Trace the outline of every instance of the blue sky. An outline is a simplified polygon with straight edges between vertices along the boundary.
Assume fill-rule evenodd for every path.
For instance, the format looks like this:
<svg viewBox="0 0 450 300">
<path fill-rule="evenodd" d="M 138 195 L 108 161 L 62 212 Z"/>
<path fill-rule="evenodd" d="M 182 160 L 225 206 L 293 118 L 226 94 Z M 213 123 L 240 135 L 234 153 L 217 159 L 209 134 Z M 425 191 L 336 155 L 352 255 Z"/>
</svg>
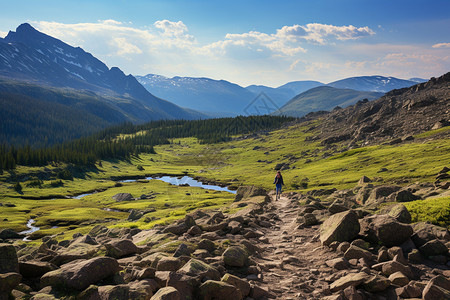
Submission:
<svg viewBox="0 0 450 300">
<path fill-rule="evenodd" d="M 351 76 L 370 75 L 396 76 L 401 78 L 438 76 L 450 70 L 450 1 L 369 1 L 363 0 L 293 1 L 242 1 L 124 1 L 85 1 L 23 0 L 16 2 L 0 0 L 0 37 L 27 21 L 39 30 L 58 38 L 74 46 L 80 46 L 106 63 L 109 67 L 118 66 L 125 72 L 137 75 L 152 73 L 168 76 L 208 77 L 228 80 L 242 85 L 257 84 L 276 86 L 295 80 L 318 80 L 325 83 Z"/>
</svg>

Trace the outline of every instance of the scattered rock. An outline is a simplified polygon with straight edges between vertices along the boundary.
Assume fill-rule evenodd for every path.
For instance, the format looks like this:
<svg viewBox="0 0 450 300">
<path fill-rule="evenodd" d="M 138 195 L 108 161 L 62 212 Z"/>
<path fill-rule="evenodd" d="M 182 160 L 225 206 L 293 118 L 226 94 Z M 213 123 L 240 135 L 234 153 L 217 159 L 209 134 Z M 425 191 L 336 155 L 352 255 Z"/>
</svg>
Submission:
<svg viewBox="0 0 450 300">
<path fill-rule="evenodd" d="M 388 247 L 400 245 L 406 241 L 412 236 L 413 230 L 411 226 L 399 222 L 391 216 L 385 215 L 374 215 L 363 218 L 360 222 L 361 224 L 361 230 L 360 235 L 364 237 L 364 239 L 376 244 L 377 243 L 381 243 Z"/>
<path fill-rule="evenodd" d="M 199 286 L 200 291 L 201 299 L 209 300 L 210 299 L 224 300 L 233 299 L 240 300 L 242 299 L 242 295 L 236 287 L 232 285 L 225 282 L 221 281 L 208 280 Z"/>
<path fill-rule="evenodd" d="M 173 288 L 175 287 L 167 286 L 169 287 L 164 287 L 158 290 L 158 292 L 152 296 L 153 297 L 149 300 L 181 300 L 181 296 L 177 289 Z"/>
<path fill-rule="evenodd" d="M 248 258 L 248 254 L 247 251 L 240 247 L 236 246 L 231 246 L 226 249 L 222 255 L 222 258 L 225 264 L 225 265 L 233 267 L 243 267 L 246 263 Z"/>
<path fill-rule="evenodd" d="M 83 261 L 77 261 L 63 265 L 60 269 L 49 272 L 45 274 L 41 277 L 41 286 L 45 287 L 46 286 L 60 287 L 78 290 L 82 290 L 86 288 L 90 285 L 115 274 L 120 270 L 119 265 L 116 259 L 107 257 L 99 257 Z"/>
<path fill-rule="evenodd" d="M 126 239 L 121 239 L 123 240 L 115 240 L 105 244 L 105 246 L 107 250 L 108 255 L 115 258 L 120 258 L 131 255 L 136 254 L 138 250 L 137 246 L 130 240 Z"/>
<path fill-rule="evenodd" d="M 19 268 L 18 259 L 15 247 L 13 245 L 9 244 L 0 243 L 0 273 L 11 273 L 9 272 L 19 273 Z"/>
<path fill-rule="evenodd" d="M 323 245 L 328 245 L 335 241 L 343 242 L 353 240 L 358 234 L 360 229 L 360 225 L 356 213 L 353 211 L 347 211 L 345 212 L 337 213 L 328 218 L 320 227 L 320 239 Z"/>
<path fill-rule="evenodd" d="M 246 297 L 250 292 L 251 287 L 249 283 L 246 281 L 236 276 L 227 273 L 222 277 L 221 281 L 225 282 L 234 286 L 238 289 L 243 297 Z"/>
<path fill-rule="evenodd" d="M 365 273 L 361 272 L 359 273 L 352 273 L 342 277 L 330 285 L 330 289 L 333 293 L 344 289 L 350 286 L 357 286 L 362 283 L 369 279 L 369 276 Z"/>
<path fill-rule="evenodd" d="M 407 223 L 407 224 L 411 223 L 411 214 L 403 204 L 398 204 L 394 206 L 393 206 L 388 213 L 388 215 L 393 217 L 393 218 L 402 223 Z"/>
<path fill-rule="evenodd" d="M 126 201 L 130 201 L 134 200 L 133 196 L 129 193 L 119 193 L 113 196 L 112 195 L 112 199 L 118 202 Z"/>
</svg>

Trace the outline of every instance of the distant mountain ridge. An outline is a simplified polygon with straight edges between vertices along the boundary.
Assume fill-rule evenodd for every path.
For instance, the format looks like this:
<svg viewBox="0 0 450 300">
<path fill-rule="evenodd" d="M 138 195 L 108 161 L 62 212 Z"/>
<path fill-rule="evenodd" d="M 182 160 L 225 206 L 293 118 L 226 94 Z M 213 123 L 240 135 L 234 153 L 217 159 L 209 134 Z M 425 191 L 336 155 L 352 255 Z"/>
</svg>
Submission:
<svg viewBox="0 0 450 300">
<path fill-rule="evenodd" d="M 0 39 L 0 76 L 8 79 L 21 80 L 45 86 L 61 88 L 72 88 L 78 90 L 85 90 L 93 92 L 102 97 L 107 97 L 113 102 L 129 102 L 129 110 L 124 109 L 124 114 L 129 116 L 130 121 L 146 121 L 154 119 L 168 119 L 179 118 L 190 119 L 202 117 L 201 115 L 183 109 L 167 101 L 158 98 L 150 93 L 131 75 L 126 76 L 118 67 L 108 68 L 105 64 L 79 47 L 73 47 L 59 40 L 38 31 L 26 23 L 19 26 L 15 32 L 10 31 L 4 39 Z M 134 111 L 147 110 L 143 119 L 134 116 Z"/>
<path fill-rule="evenodd" d="M 292 99 L 282 107 L 275 113 L 290 116 L 301 117 L 311 112 L 320 111 L 328 111 L 333 109 L 338 106 L 342 108 L 352 105 L 361 100 L 366 99 L 370 101 L 380 97 L 385 93 L 375 92 L 359 91 L 348 89 L 340 89 L 329 86 L 320 86 L 308 90 L 298 95 Z"/>
<path fill-rule="evenodd" d="M 411 86 L 419 82 L 426 81 L 417 77 L 410 80 L 399 79 L 394 77 L 374 76 L 362 76 L 343 79 L 326 84 L 318 81 L 296 81 L 290 82 L 275 88 L 262 85 L 251 85 L 244 88 L 236 84 L 223 80 L 215 80 L 207 78 L 197 78 L 176 76 L 171 78 L 154 74 L 149 74 L 144 76 L 135 76 L 138 80 L 148 91 L 157 96 L 173 102 L 178 105 L 201 111 L 210 112 L 216 112 L 220 115 L 225 113 L 230 113 L 236 115 L 245 113 L 245 106 L 252 105 L 252 101 L 258 97 L 263 92 L 277 108 L 281 108 L 289 101 L 298 95 L 311 89 L 322 86 L 327 86 L 341 89 L 351 89 L 357 91 L 385 93 L 394 89 L 398 89 Z M 371 95 L 368 98 L 372 99 Z"/>
<path fill-rule="evenodd" d="M 394 89 L 398 89 L 408 87 L 417 84 L 417 81 L 406 80 L 393 77 L 375 76 L 361 76 L 357 77 L 353 77 L 340 80 L 329 83 L 326 85 L 333 87 L 343 89 L 351 89 L 361 91 L 381 92 L 384 93 L 388 92 Z"/>
</svg>

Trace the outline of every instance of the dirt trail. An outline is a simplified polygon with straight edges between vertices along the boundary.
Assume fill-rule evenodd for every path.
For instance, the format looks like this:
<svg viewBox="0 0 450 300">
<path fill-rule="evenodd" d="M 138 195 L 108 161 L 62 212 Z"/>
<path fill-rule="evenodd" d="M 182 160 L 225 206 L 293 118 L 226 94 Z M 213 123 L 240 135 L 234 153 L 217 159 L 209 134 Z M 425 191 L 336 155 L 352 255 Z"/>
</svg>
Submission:
<svg viewBox="0 0 450 300">
<path fill-rule="evenodd" d="M 325 260 L 337 257 L 337 255 L 321 247 L 319 239 L 318 225 L 307 228 L 297 229 L 298 225 L 296 221 L 300 207 L 297 200 L 292 200 L 283 196 L 278 200 L 272 195 L 272 202 L 268 204 L 269 214 L 273 212 L 276 216 L 270 220 L 271 228 L 262 228 L 264 236 L 260 238 L 257 244 L 263 251 L 261 257 L 255 260 L 263 267 L 263 277 L 259 285 L 269 290 L 278 297 L 276 299 L 319 299 L 323 297 L 323 292 L 328 286 L 324 279 L 332 273 L 331 269 L 324 264 Z"/>
</svg>

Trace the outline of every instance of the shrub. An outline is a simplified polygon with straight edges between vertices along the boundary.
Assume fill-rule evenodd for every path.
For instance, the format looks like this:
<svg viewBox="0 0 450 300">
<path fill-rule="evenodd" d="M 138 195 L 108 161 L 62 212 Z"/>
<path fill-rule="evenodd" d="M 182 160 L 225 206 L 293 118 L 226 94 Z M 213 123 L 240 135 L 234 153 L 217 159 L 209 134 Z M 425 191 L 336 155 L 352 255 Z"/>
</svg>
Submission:
<svg viewBox="0 0 450 300">
<path fill-rule="evenodd" d="M 57 173 L 57 177 L 58 179 L 69 180 L 73 180 L 73 176 L 71 172 L 67 169 L 63 169 L 65 170 L 62 170 Z"/>
<path fill-rule="evenodd" d="M 42 188 L 43 181 L 38 179 L 33 179 L 35 180 L 32 180 L 25 185 L 28 187 L 37 187 Z"/>
<path fill-rule="evenodd" d="M 56 181 L 51 181 L 50 186 L 53 187 L 59 187 L 64 185 L 63 181 L 61 180 L 54 180 Z"/>
<path fill-rule="evenodd" d="M 21 182 L 17 182 L 14 186 L 14 190 L 19 193 L 23 192 L 22 191 L 22 185 L 19 183 Z"/>
<path fill-rule="evenodd" d="M 145 168 L 141 165 L 137 165 L 137 169 L 140 171 L 143 171 L 144 169 Z"/>
<path fill-rule="evenodd" d="M 447 227 L 450 227 L 450 197 L 443 197 L 441 198 L 433 198 L 424 200 L 420 200 L 409 202 L 404 204 L 409 211 L 412 217 L 412 222 L 424 222 L 428 221 L 436 225 Z"/>
</svg>

